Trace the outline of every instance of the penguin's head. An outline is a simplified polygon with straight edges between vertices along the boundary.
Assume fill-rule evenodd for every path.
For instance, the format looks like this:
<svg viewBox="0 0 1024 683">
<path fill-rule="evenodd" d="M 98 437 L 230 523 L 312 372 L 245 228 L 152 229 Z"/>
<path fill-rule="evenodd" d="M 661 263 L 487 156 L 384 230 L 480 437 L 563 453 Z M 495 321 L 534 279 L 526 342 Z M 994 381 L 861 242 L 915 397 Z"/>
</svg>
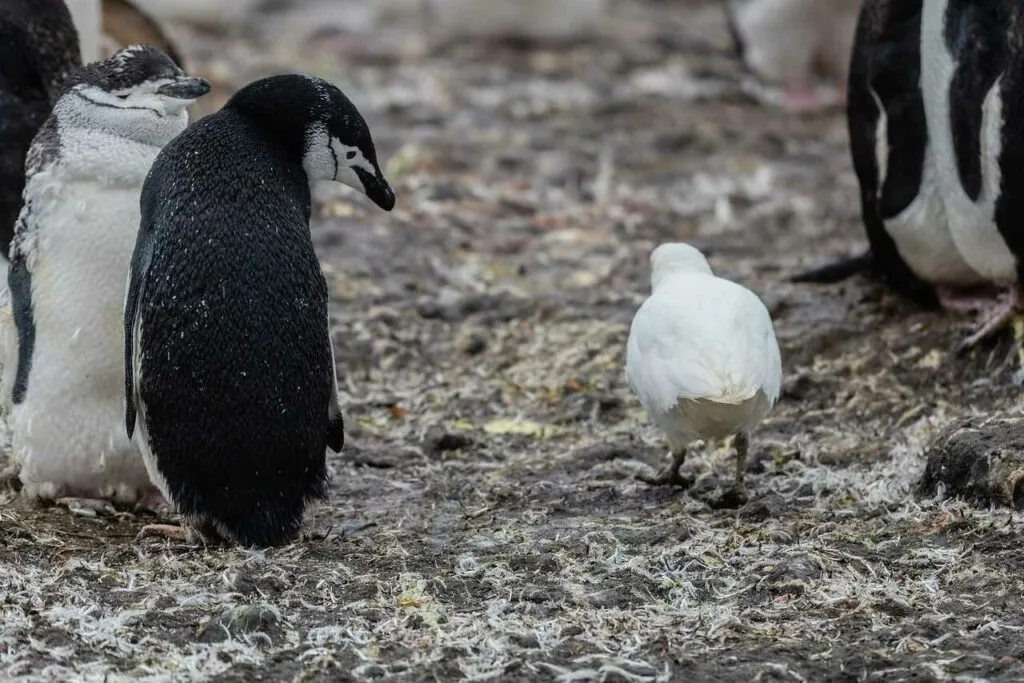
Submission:
<svg viewBox="0 0 1024 683">
<path fill-rule="evenodd" d="M 309 179 L 341 182 L 363 193 L 383 210 L 390 211 L 396 203 L 395 193 L 380 168 L 369 127 L 356 107 L 337 87 L 319 78 L 303 75 L 290 74 L 269 77 L 255 81 L 236 93 L 224 108 L 233 109 L 252 119 L 278 137 L 291 153 L 298 155 Z"/>
<path fill-rule="evenodd" d="M 661 281 L 671 275 L 683 273 L 699 273 L 711 275 L 712 271 L 706 258 L 701 251 L 685 243 L 664 243 L 655 248 L 650 255 L 652 288 L 656 288 Z"/>
<path fill-rule="evenodd" d="M 183 130 L 188 121 L 187 106 L 210 90 L 210 84 L 205 79 L 189 76 L 163 52 L 150 46 L 135 45 L 122 49 L 109 58 L 91 63 L 75 73 L 63 84 L 61 98 L 54 110 L 62 122 L 88 128 L 101 128 L 141 142 L 163 144 Z"/>
</svg>

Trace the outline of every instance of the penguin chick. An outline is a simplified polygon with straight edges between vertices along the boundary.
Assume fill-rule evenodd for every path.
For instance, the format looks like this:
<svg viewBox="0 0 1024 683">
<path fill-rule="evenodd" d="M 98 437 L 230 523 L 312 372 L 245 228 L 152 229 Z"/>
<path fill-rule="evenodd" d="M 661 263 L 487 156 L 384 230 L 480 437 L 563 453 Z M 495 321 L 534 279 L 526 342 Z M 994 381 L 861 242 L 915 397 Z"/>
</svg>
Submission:
<svg viewBox="0 0 1024 683">
<path fill-rule="evenodd" d="M 922 0 L 867 0 L 862 9 L 855 38 L 849 78 L 847 111 L 851 154 L 861 191 L 861 211 L 870 247 L 866 255 L 793 277 L 796 282 L 836 282 L 861 270 L 871 270 L 898 292 L 930 308 L 937 303 L 950 310 L 962 311 L 971 301 L 972 290 L 988 282 L 963 259 L 952 237 L 927 124 L 921 86 L 921 22 Z"/>
<path fill-rule="evenodd" d="M 735 490 L 743 496 L 749 434 L 779 398 L 782 368 L 771 317 L 760 299 L 745 287 L 713 275 L 706 258 L 696 249 L 684 243 L 669 243 L 658 246 L 650 255 L 652 295 L 641 305 L 632 322 L 626 350 L 626 379 L 655 424 L 666 435 L 674 457 L 670 467 L 655 479 L 641 478 L 649 484 L 690 485 L 679 472 L 691 441 L 734 437 L 737 453 Z"/>
<path fill-rule="evenodd" d="M 725 0 L 725 11 L 736 48 L 746 65 L 760 78 L 770 82 L 780 82 L 784 89 L 783 106 L 792 112 L 822 109 L 832 103 L 820 100 L 813 90 L 813 79 L 816 70 L 841 84 L 845 83 L 856 24 L 861 0 Z"/>
<path fill-rule="evenodd" d="M 12 244 L 9 283 L 14 325 L 3 330 L 4 369 L 2 398 L 9 412 L 13 461 L 20 470 L 23 494 L 34 499 L 85 499 L 88 506 L 103 498 L 131 504 L 152 492 L 141 455 L 122 429 L 124 376 L 122 334 L 123 303 L 130 259 L 140 218 L 139 199 L 144 179 L 160 148 L 187 126 L 186 106 L 210 89 L 205 80 L 187 77 L 162 51 L 136 45 L 80 69 L 63 84 L 60 97 L 32 145 L 28 156 L 25 199 Z"/>
<path fill-rule="evenodd" d="M 58 88 L 68 75 L 81 66 L 79 43 L 70 12 L 62 0 L 4 0 L 0 5 L 0 155 L 0 243 L 2 274 L 7 272 L 10 245 L 18 215 L 22 206 L 22 194 L 25 184 L 25 167 L 26 155 L 34 137 L 47 117 L 57 97 Z"/>
<path fill-rule="evenodd" d="M 357 188 L 384 210 L 392 210 L 396 197 L 381 171 L 370 131 L 360 113 L 338 88 L 320 79 L 301 75 L 281 75 L 253 82 L 235 94 L 220 111 L 200 119 L 159 153 L 142 192 L 142 213 L 125 306 L 126 428 L 139 445 L 153 481 L 181 514 L 182 528 L 157 525 L 144 528 L 139 535 L 158 533 L 188 539 L 217 537 L 245 545 L 280 545 L 296 537 L 308 504 L 326 498 L 326 448 L 339 452 L 343 444 L 343 429 L 328 316 L 328 289 L 310 238 L 311 181 L 332 180 Z"/>
<path fill-rule="evenodd" d="M 607 10 L 608 0 L 426 0 L 429 19 L 433 31 L 446 38 L 483 38 L 519 40 L 566 41 L 581 38 L 594 33 Z"/>
</svg>

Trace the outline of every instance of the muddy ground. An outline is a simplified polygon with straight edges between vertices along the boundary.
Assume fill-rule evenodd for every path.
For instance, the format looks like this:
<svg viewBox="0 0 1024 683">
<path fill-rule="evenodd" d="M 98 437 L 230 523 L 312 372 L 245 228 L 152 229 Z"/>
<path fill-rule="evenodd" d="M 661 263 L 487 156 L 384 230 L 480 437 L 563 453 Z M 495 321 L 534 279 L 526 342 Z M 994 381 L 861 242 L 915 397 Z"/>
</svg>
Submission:
<svg viewBox="0 0 1024 683">
<path fill-rule="evenodd" d="M 787 275 L 864 246 L 841 112 L 799 118 L 758 104 L 729 53 L 726 29 L 715 3 L 649 2 L 615 4 L 617 20 L 608 35 L 558 50 L 473 43 L 435 47 L 417 56 L 415 43 L 322 35 L 302 48 L 181 30 L 175 33 L 203 73 L 220 79 L 222 97 L 234 84 L 287 68 L 319 73 L 341 82 L 369 120 L 400 201 L 389 215 L 344 189 L 318 188 L 320 211 L 311 230 L 333 290 L 334 338 L 349 433 L 343 454 L 330 454 L 331 502 L 313 520 L 311 537 L 283 549 L 187 549 L 162 539 L 131 543 L 146 516 L 82 517 L 62 508 L 34 509 L 7 492 L 0 513 L 0 676 L 7 680 L 426 680 L 693 681 L 1020 680 L 1024 675 L 1021 516 L 1008 510 L 915 495 L 928 447 L 940 430 L 964 417 L 1018 411 L 1014 366 L 1005 341 L 959 359 L 951 352 L 972 321 L 916 309 L 864 277 L 827 287 L 788 284 Z M 779 405 L 755 434 L 749 482 L 753 501 L 738 510 L 720 506 L 733 461 L 724 444 L 691 461 L 699 480 L 692 491 L 653 490 L 632 477 L 663 467 L 667 451 L 623 381 L 623 352 L 631 315 L 648 291 L 647 255 L 655 243 L 686 239 L 708 250 L 713 268 L 759 292 L 775 316 L 787 378 Z"/>
</svg>

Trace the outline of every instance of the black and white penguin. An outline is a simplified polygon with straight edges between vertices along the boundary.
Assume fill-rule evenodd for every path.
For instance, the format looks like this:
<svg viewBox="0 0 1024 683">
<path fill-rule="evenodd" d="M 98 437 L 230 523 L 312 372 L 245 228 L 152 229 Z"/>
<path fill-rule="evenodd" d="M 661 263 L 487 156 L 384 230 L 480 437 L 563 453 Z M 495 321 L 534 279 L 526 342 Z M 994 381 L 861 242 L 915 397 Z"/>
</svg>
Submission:
<svg viewBox="0 0 1024 683">
<path fill-rule="evenodd" d="M 921 36 L 922 0 L 867 0 L 860 13 L 850 68 L 847 110 L 851 155 L 861 191 L 861 212 L 870 247 L 865 255 L 802 274 L 793 279 L 798 282 L 834 282 L 861 270 L 871 269 L 898 292 L 930 308 L 938 304 L 955 311 L 971 305 L 971 288 L 986 284 L 986 279 L 966 263 L 954 242 L 929 134 L 921 85 Z"/>
<path fill-rule="evenodd" d="M 343 444 L 343 428 L 328 317 L 328 289 L 310 238 L 311 181 L 334 180 L 357 188 L 384 210 L 392 210 L 396 197 L 380 169 L 370 131 L 359 111 L 338 88 L 320 79 L 301 75 L 280 75 L 253 82 L 235 94 L 220 111 L 200 119 L 162 151 L 154 163 L 142 193 L 142 215 L 125 304 L 126 427 L 136 437 L 152 479 L 181 514 L 183 526 L 150 525 L 139 534 L 163 534 L 192 541 L 196 536 L 261 546 L 283 544 L 296 537 L 308 505 L 326 497 L 326 448 L 339 452 Z"/>
<path fill-rule="evenodd" d="M 0 5 L 0 249 L 4 258 L 0 261 L 0 269 L 6 271 L 10 244 L 22 202 L 22 192 L 24 188 L 26 155 L 34 137 L 49 114 L 56 99 L 59 86 L 81 63 L 78 37 L 68 9 L 62 0 L 4 0 Z"/>
<path fill-rule="evenodd" d="M 140 219 L 140 196 L 147 173 L 160 148 L 187 127 L 186 106 L 210 89 L 207 81 L 189 77 L 159 50 L 135 45 L 81 69 L 64 81 L 59 98 L 31 146 L 26 167 L 25 205 L 19 216 L 10 254 L 9 289 L 14 322 L 4 315 L 0 327 L 3 357 L 2 397 L 12 444 L 11 453 L 26 497 L 61 501 L 72 506 L 107 507 L 110 501 L 126 504 L 137 503 L 153 493 L 141 454 L 124 432 L 123 304 L 128 271 Z"/>
<path fill-rule="evenodd" d="M 969 348 L 1003 328 L 1012 319 L 1019 340 L 1024 333 L 1024 299 L 1021 292 L 1021 259 L 1024 255 L 1024 230 L 1019 226 L 1024 214 L 1024 97 L 1021 93 L 1024 85 L 1024 13 L 1018 0 L 924 0 L 921 24 L 922 86 L 926 119 L 952 239 L 964 262 L 987 281 L 1011 289 L 1009 298 L 1000 303 L 978 330 L 964 341 L 960 348 Z"/>
</svg>

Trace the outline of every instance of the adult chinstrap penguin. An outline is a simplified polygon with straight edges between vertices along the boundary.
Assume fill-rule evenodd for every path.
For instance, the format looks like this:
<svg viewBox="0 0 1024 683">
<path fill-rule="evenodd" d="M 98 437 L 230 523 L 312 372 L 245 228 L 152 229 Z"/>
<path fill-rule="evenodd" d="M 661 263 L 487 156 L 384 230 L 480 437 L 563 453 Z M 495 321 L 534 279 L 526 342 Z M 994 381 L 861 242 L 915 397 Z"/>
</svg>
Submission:
<svg viewBox="0 0 1024 683">
<path fill-rule="evenodd" d="M 860 189 L 861 212 L 870 247 L 866 254 L 795 276 L 794 282 L 837 282 L 857 272 L 871 270 L 899 293 L 931 308 L 937 304 L 958 311 L 977 304 L 975 289 L 988 281 L 965 262 L 952 238 L 926 120 L 925 108 L 921 86 L 921 34 L 922 0 L 866 0 L 859 17 L 849 75 L 847 112 L 851 154 Z"/>
<path fill-rule="evenodd" d="M 245 545 L 278 545 L 295 539 L 309 504 L 326 497 L 326 448 L 338 452 L 343 444 L 343 428 L 328 317 L 328 289 L 310 237 L 311 181 L 334 180 L 355 187 L 386 211 L 393 208 L 396 196 L 380 170 L 370 130 L 357 109 L 338 88 L 320 79 L 301 75 L 283 75 L 255 81 L 234 95 L 223 109 L 196 122 L 162 151 L 153 165 L 142 194 L 142 214 L 125 307 L 126 428 L 136 439 L 153 480 L 181 514 L 182 526 L 151 525 L 139 534 L 159 533 L 189 540 L 219 538 Z"/>
<path fill-rule="evenodd" d="M 56 99 L 60 84 L 81 65 L 78 35 L 67 7 L 62 0 L 4 0 L 0 5 L 0 247 L 3 269 L 7 268 L 8 254 L 15 224 L 22 205 L 22 192 L 24 188 L 26 155 L 34 137 L 47 117 Z"/>
<path fill-rule="evenodd" d="M 127 504 L 148 500 L 158 504 L 140 453 L 124 432 L 123 303 L 130 259 L 140 218 L 139 199 L 145 177 L 160 148 L 187 127 L 186 106 L 210 89 L 205 80 L 189 77 L 158 49 L 134 46 L 80 69 L 64 82 L 55 106 L 32 144 L 27 160 L 25 198 L 12 244 L 9 279 L 13 324 L 4 317 L 2 397 L 11 433 L 12 458 L 18 470 L 24 496 L 41 499 L 60 499 L 75 506 L 106 507 L 110 501 Z"/>
</svg>

